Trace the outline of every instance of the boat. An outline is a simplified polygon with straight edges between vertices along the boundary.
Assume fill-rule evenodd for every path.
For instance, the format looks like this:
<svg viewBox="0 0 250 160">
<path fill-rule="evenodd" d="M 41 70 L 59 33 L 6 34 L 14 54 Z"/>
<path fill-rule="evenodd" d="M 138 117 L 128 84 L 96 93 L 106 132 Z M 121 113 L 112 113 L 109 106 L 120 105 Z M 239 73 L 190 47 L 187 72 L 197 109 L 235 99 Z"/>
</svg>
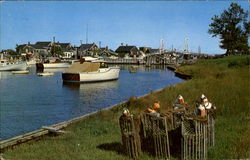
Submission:
<svg viewBox="0 0 250 160">
<path fill-rule="evenodd" d="M 5 60 L 1 60 L 0 63 L 0 71 L 23 71 L 27 69 L 28 67 L 28 66 L 25 62 L 19 61 L 21 62 L 9 62 Z"/>
<path fill-rule="evenodd" d="M 51 72 L 45 72 L 43 73 L 37 73 L 38 76 L 53 76 L 55 74 Z"/>
<path fill-rule="evenodd" d="M 137 72 L 137 68 L 139 67 L 136 66 L 132 66 L 129 68 L 129 72 L 132 73 L 136 73 Z"/>
<path fill-rule="evenodd" d="M 30 72 L 27 70 L 23 70 L 25 71 L 12 71 L 12 74 L 28 74 Z"/>
<path fill-rule="evenodd" d="M 67 69 L 62 74 L 62 78 L 64 82 L 95 82 L 106 81 L 115 80 L 119 78 L 119 74 L 120 68 L 116 66 L 112 67 L 102 67 L 100 64 L 100 62 L 96 62 L 92 61 L 94 62 L 76 62 L 73 64 Z"/>
<path fill-rule="evenodd" d="M 37 63 L 36 62 L 36 66 L 37 70 L 49 68 L 67 68 L 71 65 L 67 62 L 62 62 L 59 58 L 53 57 L 49 57 L 48 59 L 43 62 Z"/>
</svg>

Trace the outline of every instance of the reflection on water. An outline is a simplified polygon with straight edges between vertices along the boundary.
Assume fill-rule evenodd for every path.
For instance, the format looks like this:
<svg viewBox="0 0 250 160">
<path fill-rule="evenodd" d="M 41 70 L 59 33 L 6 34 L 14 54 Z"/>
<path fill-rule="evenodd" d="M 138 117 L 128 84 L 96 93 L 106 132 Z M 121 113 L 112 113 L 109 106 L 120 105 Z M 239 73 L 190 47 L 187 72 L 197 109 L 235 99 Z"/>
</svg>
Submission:
<svg viewBox="0 0 250 160">
<path fill-rule="evenodd" d="M 72 83 L 68 84 L 62 82 L 61 73 L 64 70 L 54 70 L 55 72 L 54 76 L 48 77 L 43 77 L 37 76 L 35 67 L 30 68 L 30 73 L 23 75 L 14 75 L 10 72 L 0 72 L 0 138 L 4 139 L 28 132 L 39 128 L 42 126 L 55 124 L 66 120 L 102 109 L 129 99 L 130 96 L 138 96 L 146 94 L 151 90 L 156 90 L 166 86 L 184 81 L 174 76 L 173 72 L 162 68 L 158 69 L 161 66 L 153 66 L 149 68 L 139 66 L 138 70 L 135 74 L 130 74 L 128 65 L 123 65 L 120 72 L 119 79 L 114 81 L 91 83 Z M 53 72 L 53 70 L 49 70 L 48 72 Z"/>
<path fill-rule="evenodd" d="M 51 68 L 47 69 L 49 68 L 45 69 L 44 68 L 43 72 L 64 72 L 65 68 Z"/>
<path fill-rule="evenodd" d="M 84 92 L 92 92 L 97 90 L 101 90 L 117 88 L 118 84 L 118 81 L 114 80 L 116 81 L 99 82 L 89 83 L 81 83 L 67 82 L 63 82 L 63 87 L 65 87 L 69 88 L 73 90 L 80 90 Z"/>
</svg>

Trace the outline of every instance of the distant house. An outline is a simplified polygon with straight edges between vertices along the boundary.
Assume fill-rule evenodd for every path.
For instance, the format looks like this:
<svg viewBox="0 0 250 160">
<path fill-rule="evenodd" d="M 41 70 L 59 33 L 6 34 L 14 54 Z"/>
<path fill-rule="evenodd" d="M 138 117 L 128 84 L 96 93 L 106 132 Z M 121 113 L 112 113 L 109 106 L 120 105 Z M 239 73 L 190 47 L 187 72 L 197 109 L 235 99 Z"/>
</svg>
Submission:
<svg viewBox="0 0 250 160">
<path fill-rule="evenodd" d="M 159 49 L 154 49 L 150 48 L 149 51 L 150 54 L 159 53 Z"/>
<path fill-rule="evenodd" d="M 63 54 L 62 58 L 71 58 L 76 55 L 76 51 L 74 47 L 69 43 L 57 43 L 57 45 L 61 46 L 64 56 Z"/>
<path fill-rule="evenodd" d="M 37 42 L 33 45 L 32 46 L 34 49 L 34 53 L 44 54 L 47 55 L 50 51 L 51 47 L 53 43 L 54 42 L 46 41 L 39 41 Z"/>
<path fill-rule="evenodd" d="M 22 55 L 31 54 L 33 54 L 35 51 L 34 44 L 32 44 L 28 43 L 28 44 L 17 45 L 16 48 L 16 52 Z"/>
<path fill-rule="evenodd" d="M 107 46 L 103 48 L 100 48 L 100 52 L 98 54 L 99 56 L 106 57 L 114 56 L 118 56 L 118 54 L 114 51 L 113 50 L 108 48 L 108 46 Z"/>
<path fill-rule="evenodd" d="M 149 54 L 151 49 L 151 47 L 140 47 L 139 50 L 146 54 Z"/>
<path fill-rule="evenodd" d="M 81 44 L 78 48 L 78 54 L 80 57 L 87 56 L 93 56 L 97 55 L 97 53 L 99 49 L 99 47 L 94 43 L 90 44 Z"/>
<path fill-rule="evenodd" d="M 137 47 L 135 46 L 129 46 L 127 45 L 125 46 L 122 45 L 118 47 L 115 51 L 117 54 L 118 52 L 118 56 L 123 57 L 137 57 L 141 54 L 140 53 Z"/>
<path fill-rule="evenodd" d="M 70 58 L 74 55 L 76 54 L 75 51 L 74 47 L 69 43 L 61 43 L 57 42 L 55 43 L 48 41 L 39 41 L 34 44 L 30 44 L 30 43 L 27 44 L 17 45 L 16 50 L 19 53 L 23 55 L 31 54 L 48 55 L 50 53 L 52 45 L 56 45 L 61 47 L 64 54 L 65 55 L 61 57 L 64 58 Z"/>
</svg>

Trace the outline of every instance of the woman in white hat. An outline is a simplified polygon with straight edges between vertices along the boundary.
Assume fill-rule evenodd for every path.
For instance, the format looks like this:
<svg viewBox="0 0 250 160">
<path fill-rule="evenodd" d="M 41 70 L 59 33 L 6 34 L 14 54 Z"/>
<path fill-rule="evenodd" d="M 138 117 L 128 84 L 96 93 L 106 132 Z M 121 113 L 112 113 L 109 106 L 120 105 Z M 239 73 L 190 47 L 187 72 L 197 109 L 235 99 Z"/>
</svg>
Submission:
<svg viewBox="0 0 250 160">
<path fill-rule="evenodd" d="M 207 98 L 204 94 L 202 94 L 201 99 L 201 104 L 204 105 L 205 109 L 211 109 L 212 107 L 212 103 L 209 102 Z"/>
</svg>

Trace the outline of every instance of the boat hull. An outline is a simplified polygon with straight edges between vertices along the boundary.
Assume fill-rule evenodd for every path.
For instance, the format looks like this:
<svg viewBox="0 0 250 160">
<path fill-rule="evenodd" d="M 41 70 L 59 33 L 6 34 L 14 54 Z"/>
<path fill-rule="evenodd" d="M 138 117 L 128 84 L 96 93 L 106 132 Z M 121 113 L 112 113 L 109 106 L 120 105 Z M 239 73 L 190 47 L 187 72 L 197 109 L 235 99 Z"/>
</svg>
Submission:
<svg viewBox="0 0 250 160">
<path fill-rule="evenodd" d="M 28 70 L 25 70 L 21 71 L 12 71 L 12 74 L 28 74 L 30 72 Z"/>
<path fill-rule="evenodd" d="M 117 67 L 109 67 L 111 68 L 101 69 L 100 69 L 96 72 L 89 72 L 71 73 L 62 73 L 62 75 L 63 81 L 68 82 L 87 82 L 85 83 L 92 82 L 97 82 L 106 81 L 115 80 L 119 78 L 119 73 L 120 69 Z"/>
<path fill-rule="evenodd" d="M 56 68 L 67 68 L 71 65 L 68 63 L 36 63 L 36 64 L 37 69 L 41 69 Z"/>
<path fill-rule="evenodd" d="M 0 71 L 23 71 L 27 69 L 28 67 L 26 63 L 19 63 L 17 64 L 12 64 L 8 65 L 0 66 Z"/>
</svg>

